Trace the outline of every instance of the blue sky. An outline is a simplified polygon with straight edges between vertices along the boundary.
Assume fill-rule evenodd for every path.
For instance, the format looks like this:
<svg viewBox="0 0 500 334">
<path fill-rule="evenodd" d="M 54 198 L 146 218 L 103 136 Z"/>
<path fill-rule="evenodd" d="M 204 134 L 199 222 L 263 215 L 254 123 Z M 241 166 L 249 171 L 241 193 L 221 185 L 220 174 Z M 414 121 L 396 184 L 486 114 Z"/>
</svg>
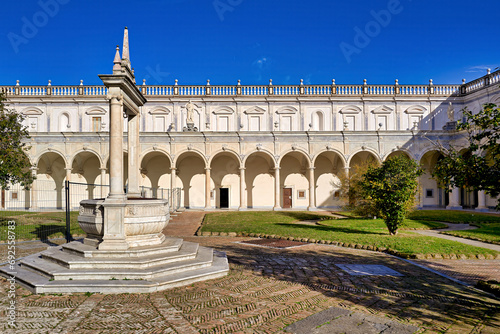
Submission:
<svg viewBox="0 0 500 334">
<path fill-rule="evenodd" d="M 462 78 L 471 80 L 483 75 L 488 67 L 494 69 L 500 65 L 499 21 L 500 1 L 463 1 L 385 0 L 381 1 L 295 0 L 165 0 L 161 1 L 101 0 L 22 0 L 2 3 L 0 70 L 2 85 L 12 85 L 17 79 L 23 84 L 45 85 L 49 79 L 56 85 L 79 84 L 81 79 L 87 84 L 102 84 L 97 75 L 111 73 L 116 44 L 122 44 L 123 28 L 129 26 L 131 58 L 138 82 L 147 77 L 147 84 L 172 84 L 176 78 L 180 84 L 205 84 L 208 78 L 212 84 L 235 84 L 239 78 L 243 84 L 267 84 L 271 78 L 274 84 L 298 84 L 302 78 L 306 84 L 329 84 L 333 78 L 339 84 L 361 84 L 365 78 L 370 83 L 392 84 L 396 78 L 403 84 L 426 84 L 431 77 L 436 84 L 460 83 Z"/>
</svg>

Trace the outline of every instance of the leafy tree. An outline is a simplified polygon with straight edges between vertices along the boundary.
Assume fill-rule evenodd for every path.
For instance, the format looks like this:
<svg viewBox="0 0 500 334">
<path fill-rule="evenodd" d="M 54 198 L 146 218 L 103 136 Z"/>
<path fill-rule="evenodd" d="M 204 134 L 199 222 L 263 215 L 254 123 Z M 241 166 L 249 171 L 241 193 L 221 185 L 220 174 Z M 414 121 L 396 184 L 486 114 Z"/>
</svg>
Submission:
<svg viewBox="0 0 500 334">
<path fill-rule="evenodd" d="M 374 202 L 370 199 L 365 197 L 362 192 L 361 183 L 364 174 L 368 171 L 369 167 L 377 167 L 378 165 L 377 161 L 373 159 L 369 159 L 357 164 L 355 164 L 350 168 L 348 173 L 340 173 L 338 176 L 340 181 L 335 186 L 339 187 L 341 196 L 347 203 L 344 208 L 353 212 L 354 214 L 362 216 L 379 216 L 378 210 L 375 207 Z"/>
<path fill-rule="evenodd" d="M 30 148 L 22 138 L 30 138 L 26 127 L 21 124 L 24 119 L 24 116 L 12 110 L 7 109 L 6 104 L 6 99 L 5 94 L 0 93 L 0 188 L 4 189 L 8 189 L 9 184 L 15 183 L 19 183 L 28 189 L 33 182 L 34 178 L 29 168 L 31 165 L 28 157 L 25 152 Z"/>
<path fill-rule="evenodd" d="M 445 148 L 441 146 L 440 150 L 443 156 L 437 163 L 432 174 L 435 179 L 448 191 L 453 187 L 481 190 L 483 190 L 494 198 L 500 194 L 500 107 L 491 103 L 484 105 L 482 109 L 478 114 L 474 114 L 466 108 L 462 110 L 465 121 L 458 122 L 457 129 L 466 132 L 468 146 L 461 153 L 456 147 Z M 496 208 L 500 210 L 500 198 Z"/>
<path fill-rule="evenodd" d="M 424 172 L 415 161 L 405 156 L 396 156 L 387 160 L 379 167 L 370 167 L 363 177 L 361 184 L 362 191 L 364 196 L 372 200 L 375 206 L 379 211 L 391 235 L 396 235 L 398 229 L 402 224 L 413 205 L 418 186 L 418 178 Z"/>
</svg>

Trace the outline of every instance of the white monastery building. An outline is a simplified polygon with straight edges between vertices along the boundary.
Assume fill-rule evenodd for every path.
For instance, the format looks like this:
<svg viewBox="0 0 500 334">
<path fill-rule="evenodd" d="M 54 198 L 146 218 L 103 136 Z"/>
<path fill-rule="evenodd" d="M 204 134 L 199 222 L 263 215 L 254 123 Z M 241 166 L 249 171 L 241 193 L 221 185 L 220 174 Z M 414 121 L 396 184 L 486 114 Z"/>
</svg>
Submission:
<svg viewBox="0 0 500 334">
<path fill-rule="evenodd" d="M 448 196 L 429 175 L 440 155 L 437 145 L 460 145 L 461 134 L 454 130 L 463 108 L 478 111 L 488 102 L 500 104 L 500 70 L 486 75 L 473 81 L 447 85 L 434 84 L 431 79 L 428 85 L 411 85 L 395 82 L 390 84 L 374 85 L 365 81 L 359 85 L 328 84 L 320 85 L 277 85 L 270 80 L 269 85 L 216 85 L 184 86 L 179 84 L 159 86 L 148 85 L 145 81 L 136 85 L 147 101 L 140 111 L 140 156 L 138 162 L 127 162 L 128 151 L 124 151 L 125 167 L 140 170 L 140 184 L 145 187 L 170 189 L 181 188 L 180 207 L 204 209 L 226 208 L 244 210 L 254 208 L 281 210 L 289 208 L 296 209 L 339 208 L 345 204 L 339 197 L 339 174 L 368 159 L 381 162 L 393 155 L 404 154 L 420 163 L 427 172 L 421 179 L 417 203 L 422 207 L 473 207 L 483 211 L 497 203 L 482 192 L 467 192 L 455 188 Z M 19 191 L 14 187 L 2 193 L 2 207 L 18 201 L 20 206 L 32 209 L 64 208 L 64 181 L 101 185 L 109 185 L 109 103 L 106 86 L 87 86 L 83 84 L 72 86 L 56 86 L 49 83 L 45 86 L 0 86 L 0 91 L 7 93 L 10 108 L 22 113 L 31 136 L 29 156 L 37 179 L 30 191 Z M 86 197 L 98 198 L 107 196 L 105 187 L 90 187 Z M 118 49 L 114 69 L 119 68 L 122 60 Z M 55 201 L 47 202 L 47 196 L 52 196 Z M 128 41 L 123 46 L 128 55 Z M 127 148 L 127 136 L 123 146 Z"/>
</svg>

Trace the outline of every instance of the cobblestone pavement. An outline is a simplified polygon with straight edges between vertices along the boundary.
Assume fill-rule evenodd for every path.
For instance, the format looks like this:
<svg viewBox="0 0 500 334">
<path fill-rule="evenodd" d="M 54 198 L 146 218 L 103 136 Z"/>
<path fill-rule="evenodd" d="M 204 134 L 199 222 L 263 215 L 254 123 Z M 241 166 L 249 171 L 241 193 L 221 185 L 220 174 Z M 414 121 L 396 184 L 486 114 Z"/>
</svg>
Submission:
<svg viewBox="0 0 500 334">
<path fill-rule="evenodd" d="M 428 333 L 498 333 L 500 329 L 500 302 L 488 298 L 484 295 L 456 284 L 447 279 L 386 254 L 317 244 L 288 249 L 272 249 L 236 243 L 250 238 L 208 237 L 190 237 L 184 239 L 227 252 L 231 267 L 231 273 L 223 278 L 194 284 L 189 286 L 151 294 L 89 295 L 82 294 L 66 295 L 33 295 L 23 288 L 17 288 L 17 330 L 7 329 L 6 315 L 8 283 L 2 280 L 0 298 L 2 306 L 0 331 L 16 333 L 140 333 L 281 333 L 284 327 L 296 321 L 333 306 L 386 318 L 419 327 Z M 375 264 L 384 265 L 405 275 L 401 277 L 385 276 L 350 276 L 334 264 Z"/>
<path fill-rule="evenodd" d="M 213 237 L 192 237 L 183 238 L 227 253 L 231 270 L 228 276 L 175 289 L 149 294 L 125 294 L 113 295 L 91 294 L 55 295 L 33 295 L 20 286 L 16 290 L 17 329 L 10 329 L 6 322 L 9 284 L 3 278 L 0 283 L 0 333 L 166 333 L 284 333 L 283 329 L 288 325 L 324 310 L 334 307 L 419 327 L 421 333 L 500 333 L 500 302 L 478 291 L 463 286 L 398 258 L 381 253 L 327 245 L 313 244 L 287 249 L 266 248 L 239 243 L 253 238 Z M 352 276 L 338 267 L 338 264 L 384 265 L 404 276 Z M 479 260 L 470 263 L 485 263 Z"/>
</svg>

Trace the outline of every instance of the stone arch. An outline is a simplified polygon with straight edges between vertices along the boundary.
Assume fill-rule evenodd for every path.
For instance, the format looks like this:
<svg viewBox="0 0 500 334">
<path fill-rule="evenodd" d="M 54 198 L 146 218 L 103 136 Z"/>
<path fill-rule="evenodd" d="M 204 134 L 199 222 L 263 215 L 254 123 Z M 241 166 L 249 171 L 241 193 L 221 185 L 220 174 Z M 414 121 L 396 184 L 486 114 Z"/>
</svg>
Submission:
<svg viewBox="0 0 500 334">
<path fill-rule="evenodd" d="M 309 155 L 308 154 L 303 148 L 297 147 L 285 151 L 281 153 L 279 158 L 277 162 L 278 165 L 281 165 L 283 158 L 291 153 L 298 153 L 293 155 L 297 156 L 297 154 L 303 156 L 304 160 L 307 161 L 307 167 L 312 167 L 312 162 Z"/>
<path fill-rule="evenodd" d="M 420 206 L 425 207 L 444 207 L 448 205 L 449 201 L 449 195 L 445 192 L 443 188 L 438 185 L 437 181 L 433 179 L 431 174 L 435 165 L 442 155 L 440 151 L 431 148 L 422 153 L 422 154 L 419 162 L 425 172 L 420 178 L 419 182 L 420 190 L 419 194 L 420 198 Z"/>
<path fill-rule="evenodd" d="M 213 192 L 213 198 L 211 198 L 211 207 L 224 208 L 237 208 L 240 203 L 240 173 L 241 161 L 239 156 L 235 152 L 228 150 L 220 151 L 214 154 L 209 161 L 211 170 L 211 181 L 214 185 Z"/>
<path fill-rule="evenodd" d="M 193 148 L 189 149 L 189 148 L 179 152 L 175 157 L 173 162 L 176 166 L 181 156 L 186 154 L 191 153 L 199 156 L 203 161 L 205 165 L 204 168 L 207 168 L 209 165 L 206 157 L 200 150 Z"/>
<path fill-rule="evenodd" d="M 393 157 L 401 155 L 404 155 L 413 160 L 414 160 L 418 161 L 414 155 L 409 151 L 405 149 L 401 148 L 393 150 L 385 155 L 382 160 L 385 161 L 390 158 Z"/>
<path fill-rule="evenodd" d="M 148 151 L 141 155 L 139 164 L 142 178 L 140 180 L 140 184 L 148 189 L 151 188 L 151 194 L 147 193 L 148 197 L 163 197 L 158 194 L 158 189 L 172 189 L 172 162 L 169 155 L 164 150 L 148 150 Z"/>
<path fill-rule="evenodd" d="M 95 152 L 91 150 L 81 150 L 73 156 L 71 163 L 71 172 L 70 181 L 75 182 L 88 184 L 85 186 L 74 187 L 71 198 L 72 202 L 72 206 L 78 205 L 81 200 L 88 199 L 92 199 L 104 197 L 108 193 L 107 189 L 103 189 L 104 185 L 108 184 L 107 180 L 101 180 L 101 171 L 102 161 L 99 155 Z"/>
<path fill-rule="evenodd" d="M 34 201 L 39 209 L 61 209 L 65 207 L 64 182 L 66 179 L 66 169 L 68 165 L 65 156 L 59 152 L 54 150 L 47 150 L 39 155 L 36 166 L 37 168 L 37 178 L 33 187 L 37 190 L 35 196 Z"/>
<path fill-rule="evenodd" d="M 265 150 L 256 150 L 247 155 L 243 161 L 243 165 L 245 168 L 245 179 L 246 189 L 245 193 L 246 197 L 246 206 L 250 208 L 272 208 L 274 205 L 274 195 L 275 173 L 276 162 L 274 156 L 269 152 Z"/>
<path fill-rule="evenodd" d="M 178 155 L 175 160 L 175 165 L 177 169 L 176 186 L 182 188 L 181 197 L 181 204 L 187 208 L 200 208 L 205 207 L 205 200 L 206 196 L 205 192 L 206 174 L 206 169 L 208 166 L 206 157 L 197 150 L 186 150 Z M 212 184 L 210 189 L 213 189 Z"/>
<path fill-rule="evenodd" d="M 306 153 L 301 150 L 294 150 L 284 153 L 279 160 L 280 171 L 280 198 L 281 208 L 307 208 L 309 204 L 310 191 L 309 176 L 310 171 L 308 167 L 312 167 L 310 158 Z M 289 203 L 285 197 L 288 196 L 286 192 L 291 192 L 291 203 Z"/>
<path fill-rule="evenodd" d="M 344 171 L 346 162 L 342 154 L 339 152 L 331 150 L 325 150 L 315 156 L 313 160 L 314 171 L 315 207 L 326 208 L 337 208 L 343 205 L 343 204 L 340 198 L 341 179 L 339 177 Z"/>
<path fill-rule="evenodd" d="M 278 166 L 278 164 L 276 160 L 274 155 L 269 151 L 265 149 L 259 149 L 250 152 L 246 154 L 242 161 L 242 165 L 245 166 L 249 157 L 253 155 L 253 154 L 260 153 L 267 155 L 268 157 L 272 162 L 272 168 L 274 168 Z"/>
<path fill-rule="evenodd" d="M 355 164 L 360 161 L 356 161 L 357 158 L 364 159 L 368 159 L 371 155 L 375 161 L 380 165 L 381 161 L 380 157 L 376 151 L 374 149 L 370 148 L 363 148 L 361 149 L 356 151 L 352 153 L 349 157 L 347 163 L 349 168 L 350 167 L 351 167 L 353 163 L 353 159 Z"/>
</svg>

